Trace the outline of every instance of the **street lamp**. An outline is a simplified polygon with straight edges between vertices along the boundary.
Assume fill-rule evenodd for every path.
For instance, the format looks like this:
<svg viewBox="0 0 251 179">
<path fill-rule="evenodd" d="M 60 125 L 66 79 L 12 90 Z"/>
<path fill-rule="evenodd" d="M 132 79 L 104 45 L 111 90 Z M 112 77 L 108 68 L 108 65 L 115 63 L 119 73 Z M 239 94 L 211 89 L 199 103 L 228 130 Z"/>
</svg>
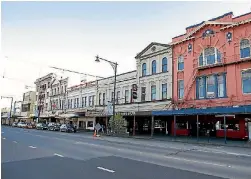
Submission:
<svg viewBox="0 0 251 179">
<path fill-rule="evenodd" d="M 100 62 L 100 60 L 104 61 L 110 64 L 112 67 L 114 71 L 114 87 L 113 102 L 113 122 L 115 119 L 115 104 L 116 88 L 116 81 L 117 69 L 118 63 L 116 62 L 114 62 L 101 58 L 97 55 L 95 61 L 96 62 Z"/>
</svg>

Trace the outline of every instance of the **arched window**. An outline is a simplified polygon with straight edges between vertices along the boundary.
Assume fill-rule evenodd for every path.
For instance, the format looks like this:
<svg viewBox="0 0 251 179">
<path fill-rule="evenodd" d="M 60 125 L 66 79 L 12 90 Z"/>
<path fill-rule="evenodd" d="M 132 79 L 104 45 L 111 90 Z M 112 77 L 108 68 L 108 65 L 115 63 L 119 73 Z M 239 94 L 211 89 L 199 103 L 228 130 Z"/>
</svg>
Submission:
<svg viewBox="0 0 251 179">
<path fill-rule="evenodd" d="M 142 76 L 146 76 L 146 63 L 143 63 L 142 66 Z"/>
<path fill-rule="evenodd" d="M 155 60 L 153 61 L 152 62 L 152 74 L 156 74 L 156 60 Z"/>
<path fill-rule="evenodd" d="M 179 56 L 178 59 L 178 71 L 180 71 L 184 70 L 184 57 L 183 56 Z"/>
<path fill-rule="evenodd" d="M 167 72 L 168 66 L 167 62 L 167 58 L 165 56 L 162 60 L 162 72 Z"/>
<path fill-rule="evenodd" d="M 209 47 L 205 49 L 204 49 L 202 53 L 200 54 L 199 59 L 199 66 L 204 66 L 220 63 L 222 62 L 222 59 L 220 51 L 217 48 L 213 47 Z"/>
<path fill-rule="evenodd" d="M 250 43 L 248 39 L 242 39 L 240 43 L 240 57 L 243 58 L 250 57 Z"/>
</svg>

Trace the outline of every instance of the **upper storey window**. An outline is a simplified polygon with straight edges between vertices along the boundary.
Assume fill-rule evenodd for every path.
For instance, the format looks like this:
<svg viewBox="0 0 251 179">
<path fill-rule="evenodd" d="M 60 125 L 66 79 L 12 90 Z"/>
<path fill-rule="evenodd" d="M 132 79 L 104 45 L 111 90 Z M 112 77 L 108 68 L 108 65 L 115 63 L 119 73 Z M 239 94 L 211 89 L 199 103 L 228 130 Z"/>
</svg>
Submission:
<svg viewBox="0 0 251 179">
<path fill-rule="evenodd" d="M 142 76 L 146 76 L 146 63 L 143 63 L 142 66 Z"/>
<path fill-rule="evenodd" d="M 162 60 L 162 72 L 167 72 L 168 66 L 167 62 L 167 58 L 165 56 Z"/>
<path fill-rule="evenodd" d="M 152 74 L 156 74 L 156 60 L 155 60 L 153 61 L 152 62 Z"/>
<path fill-rule="evenodd" d="M 184 70 L 184 57 L 183 56 L 179 56 L 178 59 L 178 71 L 180 71 Z"/>
<path fill-rule="evenodd" d="M 248 39 L 243 39 L 242 41 L 241 39 L 240 46 L 240 57 L 243 58 L 250 57 L 250 43 Z"/>
<path fill-rule="evenodd" d="M 202 53 L 200 54 L 199 59 L 199 66 L 204 66 L 220 63 L 222 62 L 221 54 L 219 50 L 217 48 L 213 47 L 209 47 L 205 49 L 204 49 Z"/>
</svg>

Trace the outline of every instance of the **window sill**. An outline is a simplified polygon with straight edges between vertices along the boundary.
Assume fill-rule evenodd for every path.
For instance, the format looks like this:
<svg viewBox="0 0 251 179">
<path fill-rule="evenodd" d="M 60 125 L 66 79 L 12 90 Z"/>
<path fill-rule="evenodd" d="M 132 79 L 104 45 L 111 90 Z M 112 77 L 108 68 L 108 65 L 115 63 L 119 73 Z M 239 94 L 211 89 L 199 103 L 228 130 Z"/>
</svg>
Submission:
<svg viewBox="0 0 251 179">
<path fill-rule="evenodd" d="M 179 70 L 177 71 L 178 73 L 183 72 L 184 72 L 184 68 L 183 70 Z"/>
<path fill-rule="evenodd" d="M 170 72 L 168 71 L 164 72 L 162 72 L 148 75 L 138 77 L 141 78 L 148 77 L 161 74 Z"/>
<path fill-rule="evenodd" d="M 224 99 L 228 98 L 227 95 L 226 97 L 222 97 L 208 98 L 196 98 L 196 100 L 209 100 L 220 99 Z"/>
<path fill-rule="evenodd" d="M 245 60 L 251 58 L 251 56 L 247 56 L 249 57 L 245 57 L 241 58 L 240 56 L 240 60 Z"/>
<path fill-rule="evenodd" d="M 250 93 L 243 93 L 243 95 L 251 95 L 251 91 Z"/>
<path fill-rule="evenodd" d="M 215 67 L 223 65 L 223 63 L 222 62 L 218 62 L 218 63 L 207 65 L 202 66 L 198 66 L 199 71 L 201 69 L 202 69 Z"/>
</svg>

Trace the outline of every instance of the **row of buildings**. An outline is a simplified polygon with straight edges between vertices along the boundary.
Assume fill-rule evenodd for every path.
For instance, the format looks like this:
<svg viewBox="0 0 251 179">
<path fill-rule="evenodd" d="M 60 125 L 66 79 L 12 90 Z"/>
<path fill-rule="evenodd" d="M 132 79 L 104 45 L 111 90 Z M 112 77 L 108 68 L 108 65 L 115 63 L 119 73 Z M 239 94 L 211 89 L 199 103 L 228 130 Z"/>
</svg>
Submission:
<svg viewBox="0 0 251 179">
<path fill-rule="evenodd" d="M 172 38 L 172 42 L 165 44 L 152 42 L 139 53 L 135 57 L 136 70 L 117 75 L 115 99 L 113 97 L 114 76 L 89 82 L 83 82 L 76 86 L 68 87 L 68 78 L 61 78 L 52 73 L 36 80 L 36 109 L 35 116 L 39 115 L 41 119 L 54 122 L 69 122 L 74 123 L 80 128 L 93 130 L 96 123 L 98 122 L 106 126 L 111 113 L 111 102 L 115 100 L 115 112 L 122 114 L 127 121 L 128 132 L 133 135 L 141 134 L 197 136 L 209 136 L 242 139 L 251 138 L 251 40 L 251 12 L 234 18 L 233 13 L 229 12 L 221 16 L 187 27 L 184 34 Z M 137 85 L 137 99 L 133 98 L 132 85 Z"/>
</svg>

